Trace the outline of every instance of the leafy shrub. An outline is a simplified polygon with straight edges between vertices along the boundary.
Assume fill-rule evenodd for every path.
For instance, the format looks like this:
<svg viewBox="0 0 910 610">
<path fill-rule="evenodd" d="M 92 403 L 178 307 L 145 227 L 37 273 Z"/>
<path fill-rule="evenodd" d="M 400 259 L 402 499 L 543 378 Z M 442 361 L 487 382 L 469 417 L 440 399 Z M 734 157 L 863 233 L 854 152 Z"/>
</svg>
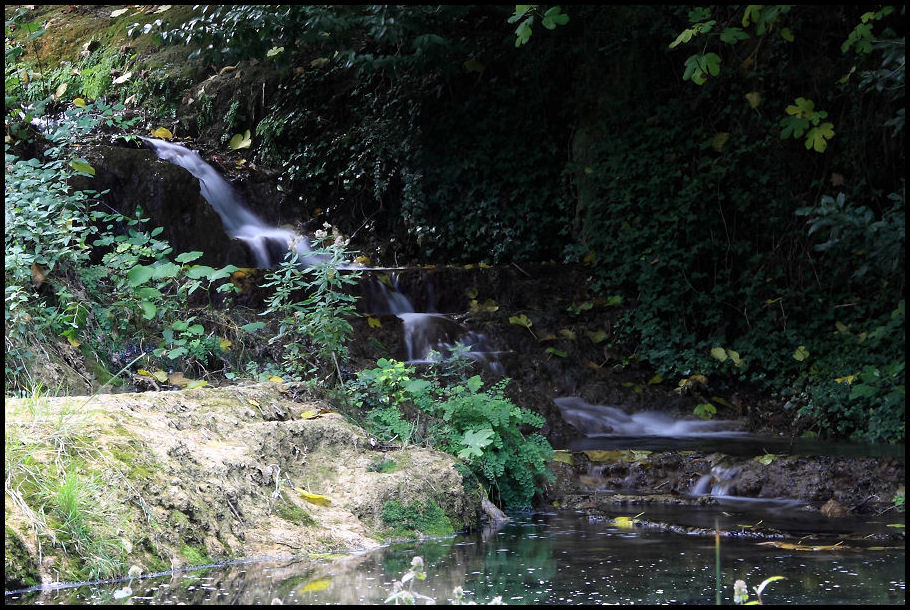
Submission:
<svg viewBox="0 0 910 610">
<path fill-rule="evenodd" d="M 516 406 L 502 394 L 507 380 L 500 381 L 485 391 L 481 390 L 483 383 L 479 376 L 470 377 L 463 383 L 443 383 L 436 379 L 416 378 L 414 368 L 394 360 L 380 359 L 376 368 L 361 371 L 356 382 L 349 387 L 349 393 L 354 403 L 365 411 L 366 425 L 376 434 L 387 439 L 396 437 L 403 442 L 424 442 L 460 458 L 477 477 L 508 507 L 528 507 L 542 480 L 552 476 L 545 465 L 554 455 L 549 443 L 538 433 L 525 430 L 542 427 L 544 421 L 541 416 Z"/>
<path fill-rule="evenodd" d="M 279 319 L 279 331 L 269 340 L 270 344 L 281 342 L 284 349 L 282 359 L 288 373 L 295 375 L 328 370 L 337 372 L 338 380 L 344 382 L 341 366 L 347 359 L 347 336 L 353 329 L 346 318 L 356 314 L 356 297 L 343 291 L 346 287 L 357 283 L 360 271 L 344 268 L 350 265 L 351 255 L 346 249 L 346 242 L 339 237 L 328 237 L 324 231 L 316 237 L 324 242 L 321 247 L 307 253 L 304 261 L 296 250 L 291 249 L 277 269 L 266 275 L 264 287 L 275 288 L 262 315 L 277 315 Z"/>
</svg>

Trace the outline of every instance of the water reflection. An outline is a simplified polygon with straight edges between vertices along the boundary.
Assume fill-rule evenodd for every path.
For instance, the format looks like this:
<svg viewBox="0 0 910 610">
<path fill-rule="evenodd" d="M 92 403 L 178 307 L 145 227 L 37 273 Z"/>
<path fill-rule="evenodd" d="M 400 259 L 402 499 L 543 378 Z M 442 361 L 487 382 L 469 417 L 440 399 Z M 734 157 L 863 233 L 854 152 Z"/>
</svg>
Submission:
<svg viewBox="0 0 910 610">
<path fill-rule="evenodd" d="M 86 586 L 6 596 L 6 603 L 81 604 L 123 603 L 142 604 L 270 604 L 274 599 L 286 604 L 381 604 L 416 553 L 424 557 L 428 579 L 415 583 L 415 591 L 435 598 L 438 603 L 451 603 L 454 587 L 463 587 L 467 599 L 484 604 L 499 594 L 507 604 L 676 603 L 714 603 L 714 540 L 647 530 L 617 528 L 579 514 L 538 514 L 518 514 L 512 523 L 484 539 L 480 533 L 414 543 L 397 544 L 339 561 L 302 559 L 239 564 L 131 581 L 132 597 L 117 601 L 113 595 L 124 583 Z M 787 577 L 769 586 L 764 595 L 765 603 L 842 604 L 903 604 L 905 600 L 905 549 L 803 552 L 778 549 L 754 543 L 724 540 L 721 547 L 724 603 L 732 603 L 732 582 L 743 578 L 751 588 L 773 574 Z"/>
</svg>

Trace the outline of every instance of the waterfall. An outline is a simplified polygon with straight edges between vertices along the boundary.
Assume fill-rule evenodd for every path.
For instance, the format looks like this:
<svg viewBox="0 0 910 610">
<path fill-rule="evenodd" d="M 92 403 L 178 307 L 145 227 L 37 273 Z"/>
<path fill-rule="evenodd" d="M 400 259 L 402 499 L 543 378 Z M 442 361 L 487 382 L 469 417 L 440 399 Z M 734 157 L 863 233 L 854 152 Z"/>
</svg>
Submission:
<svg viewBox="0 0 910 610">
<path fill-rule="evenodd" d="M 370 297 L 368 306 L 371 313 L 395 315 L 402 320 L 405 345 L 408 363 L 426 363 L 448 358 L 456 352 L 456 347 L 459 343 L 465 348 L 463 355 L 485 364 L 501 376 L 504 371 L 497 357 L 498 352 L 491 349 L 484 334 L 470 330 L 447 315 L 433 312 L 416 312 L 413 303 L 398 290 L 397 276 L 393 274 L 390 279 L 392 284 L 391 288 L 379 280 L 373 280 L 368 286 L 368 292 Z"/>
<path fill-rule="evenodd" d="M 735 436 L 740 433 L 731 430 L 738 422 L 727 420 L 707 420 L 675 419 L 668 415 L 660 412 L 647 411 L 630 414 L 616 407 L 590 404 L 577 397 L 560 397 L 554 401 L 560 409 L 564 420 L 589 437 L 600 436 L 681 437 L 704 436 Z"/>
<path fill-rule="evenodd" d="M 222 220 L 225 231 L 232 237 L 244 241 L 249 247 L 259 268 L 272 268 L 283 259 L 286 252 L 291 249 L 297 252 L 302 264 L 311 264 L 316 261 L 307 238 L 290 230 L 269 226 L 245 206 L 242 199 L 220 173 L 202 159 L 198 152 L 178 144 L 152 138 L 140 137 L 158 157 L 186 169 L 199 180 L 201 195 L 213 208 Z"/>
</svg>

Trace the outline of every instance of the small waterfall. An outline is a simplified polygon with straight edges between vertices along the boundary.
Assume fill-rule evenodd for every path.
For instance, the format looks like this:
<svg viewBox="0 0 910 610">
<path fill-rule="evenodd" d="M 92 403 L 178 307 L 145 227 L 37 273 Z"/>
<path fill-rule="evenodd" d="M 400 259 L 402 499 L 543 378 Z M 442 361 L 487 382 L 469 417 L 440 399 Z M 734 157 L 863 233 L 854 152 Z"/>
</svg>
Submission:
<svg viewBox="0 0 910 610">
<path fill-rule="evenodd" d="M 268 226 L 247 207 L 231 185 L 210 165 L 204 161 L 198 153 L 179 144 L 151 138 L 140 138 L 162 159 L 184 168 L 199 180 L 201 194 L 219 215 L 223 223 L 224 229 L 230 236 L 243 241 L 248 245 L 259 268 L 272 268 L 283 259 L 286 252 L 291 248 L 297 252 L 303 265 L 315 262 L 309 254 L 312 250 L 307 238 L 289 230 Z"/>
<path fill-rule="evenodd" d="M 717 497 L 729 497 L 731 489 L 735 483 L 736 479 L 740 472 L 740 469 L 721 466 L 714 466 L 709 474 L 702 475 L 693 485 L 689 492 L 690 496 L 698 496 L 709 495 Z"/>
<path fill-rule="evenodd" d="M 497 358 L 497 352 L 491 349 L 486 338 L 483 334 L 470 330 L 447 315 L 438 313 L 416 312 L 410 300 L 398 290 L 397 276 L 390 277 L 392 284 L 391 288 L 379 280 L 373 280 L 367 289 L 370 296 L 369 308 L 372 313 L 395 315 L 402 320 L 404 337 L 408 363 L 424 363 L 447 359 L 454 354 L 459 343 L 464 347 L 463 355 L 485 364 L 500 375 L 505 373 Z"/>
<path fill-rule="evenodd" d="M 577 397 L 563 397 L 553 400 L 560 409 L 564 420 L 588 437 L 609 436 L 671 437 L 726 436 L 734 436 L 740 434 L 734 430 L 737 422 L 726 420 L 713 420 L 675 419 L 664 413 L 651 411 L 629 414 L 617 407 L 590 404 Z"/>
</svg>

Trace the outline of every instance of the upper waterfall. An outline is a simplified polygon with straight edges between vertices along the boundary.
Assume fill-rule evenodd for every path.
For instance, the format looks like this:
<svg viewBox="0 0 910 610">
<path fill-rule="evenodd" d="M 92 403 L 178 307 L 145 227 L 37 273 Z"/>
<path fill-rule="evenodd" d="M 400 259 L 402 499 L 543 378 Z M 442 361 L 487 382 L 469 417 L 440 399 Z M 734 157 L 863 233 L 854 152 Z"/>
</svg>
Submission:
<svg viewBox="0 0 910 610">
<path fill-rule="evenodd" d="M 289 249 L 295 250 L 305 264 L 312 249 L 307 238 L 290 230 L 269 226 L 248 208 L 240 196 L 218 171 L 202 159 L 198 152 L 189 149 L 182 145 L 148 137 L 140 138 L 162 159 L 184 168 L 199 180 L 201 194 L 219 215 L 228 234 L 247 243 L 259 267 L 268 268 L 275 266 Z"/>
</svg>

